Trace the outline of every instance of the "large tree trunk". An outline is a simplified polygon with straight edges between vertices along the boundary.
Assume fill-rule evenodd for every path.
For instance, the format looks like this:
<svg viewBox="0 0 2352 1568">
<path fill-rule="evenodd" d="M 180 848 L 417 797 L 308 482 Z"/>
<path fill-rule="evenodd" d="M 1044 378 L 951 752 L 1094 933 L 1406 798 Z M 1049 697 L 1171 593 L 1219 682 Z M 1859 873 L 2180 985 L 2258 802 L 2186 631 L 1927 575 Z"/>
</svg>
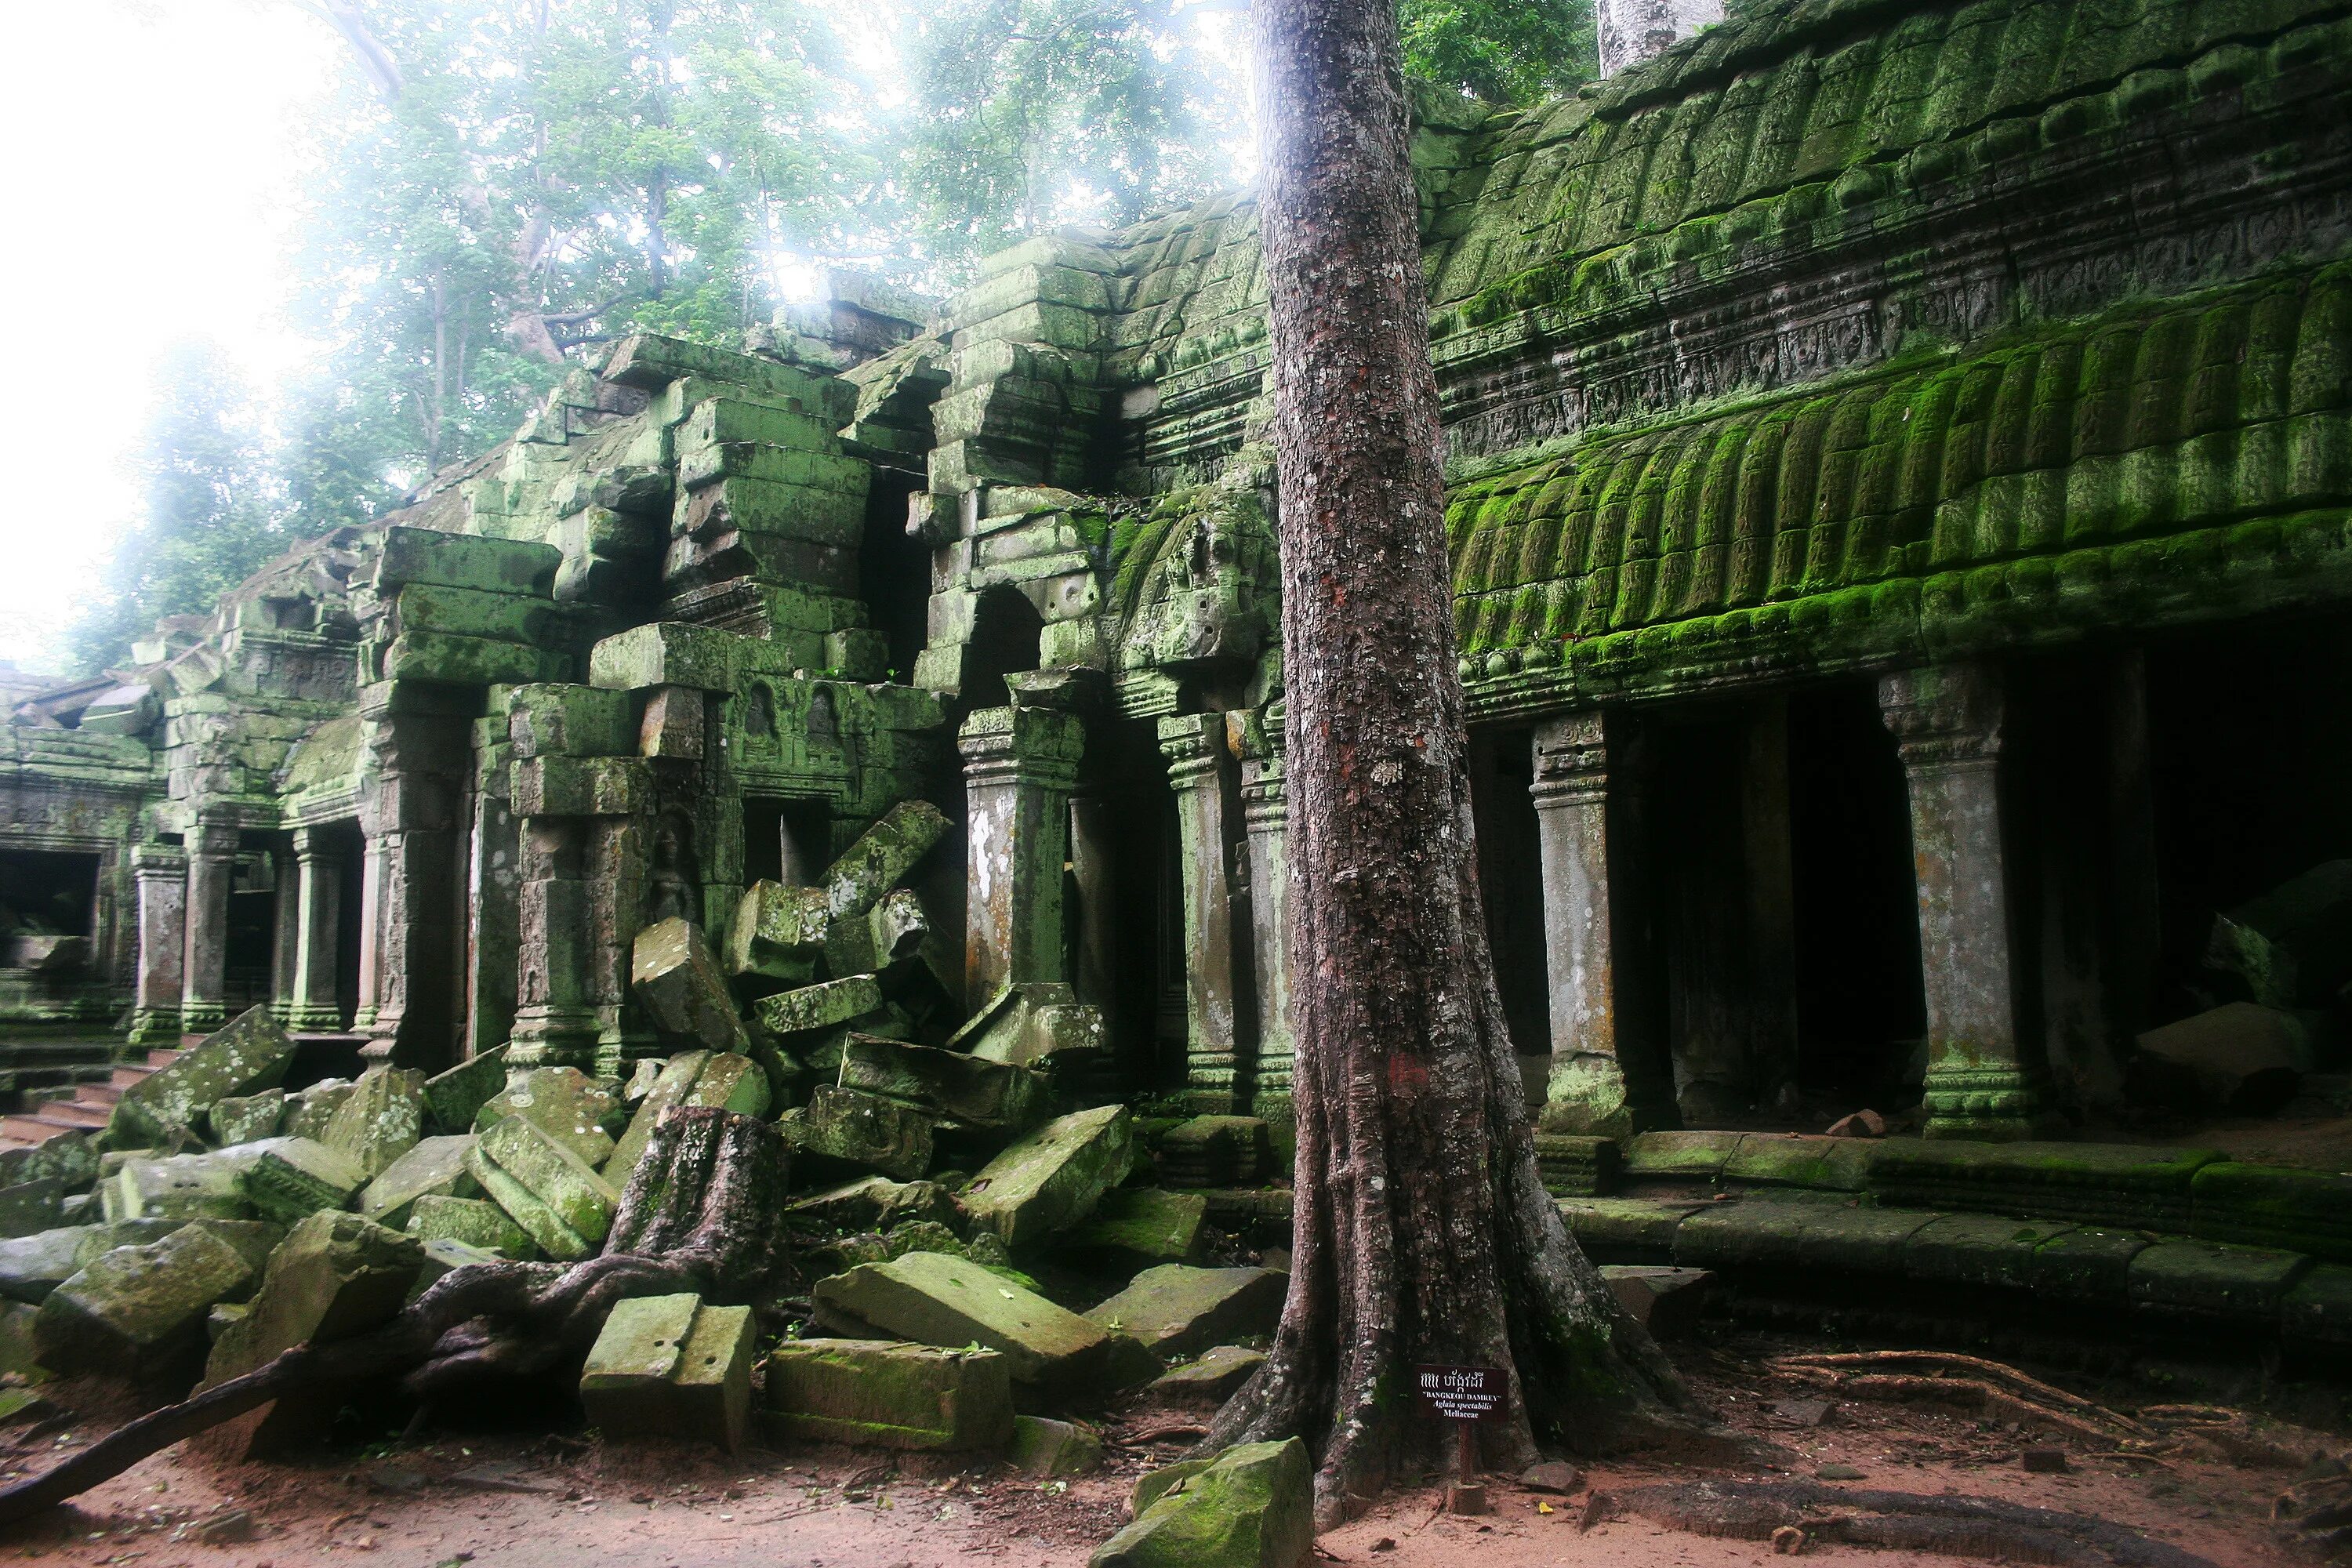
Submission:
<svg viewBox="0 0 2352 1568">
<path fill-rule="evenodd" d="M 1405 1464 L 1438 1459 L 1444 1435 L 1416 1414 L 1411 1373 L 1418 1363 L 1486 1365 L 1513 1371 L 1513 1420 L 1486 1431 L 1486 1460 L 1515 1468 L 1533 1458 L 1538 1436 L 1581 1448 L 1616 1440 L 1686 1403 L 1676 1375 L 1577 1248 L 1540 1182 L 1516 1059 L 1501 1017 L 1477 889 L 1443 509 L 1442 451 L 1393 5 L 1387 0 L 1257 0 L 1255 53 L 1265 168 L 1262 216 L 1275 361 L 1297 1031 L 1298 1148 L 1291 1289 L 1270 1363 L 1215 1422 L 1213 1445 L 1298 1433 L 1318 1450 L 1318 1514 L 1327 1525 L 1350 1514 Z"/>
<path fill-rule="evenodd" d="M 712 1108 L 680 1108 L 658 1125 L 625 1189 L 604 1254 L 572 1265 L 503 1261 L 459 1268 L 444 1276 L 383 1329 L 348 1340 L 290 1349 L 254 1371 L 141 1417 L 43 1473 L 0 1489 L 0 1527 L 31 1516 L 123 1471 L 142 1458 L 299 1389 L 360 1385 L 398 1377 L 407 1394 L 427 1403 L 483 1380 L 540 1375 L 583 1359 L 615 1303 L 635 1297 L 692 1291 L 719 1303 L 755 1302 L 793 1283 L 782 1230 L 787 1173 L 785 1147 L 773 1125 Z"/>
</svg>

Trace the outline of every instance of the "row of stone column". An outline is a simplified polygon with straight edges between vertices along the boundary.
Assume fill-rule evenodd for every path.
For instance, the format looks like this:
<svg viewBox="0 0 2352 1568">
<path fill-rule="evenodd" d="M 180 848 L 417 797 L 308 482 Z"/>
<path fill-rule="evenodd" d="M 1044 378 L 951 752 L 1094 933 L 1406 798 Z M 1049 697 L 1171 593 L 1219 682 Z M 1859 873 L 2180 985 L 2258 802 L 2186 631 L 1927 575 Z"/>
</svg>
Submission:
<svg viewBox="0 0 2352 1568">
<path fill-rule="evenodd" d="M 1186 996 L 1186 1096 L 1194 1108 L 1212 1114 L 1250 1110 L 1287 1122 L 1292 1058 L 1285 889 L 1285 814 L 1279 719 L 1211 713 L 1163 718 L 1156 736 L 1175 796 L 1181 851 Z M 976 711 L 965 720 L 959 735 L 968 800 L 967 1003 L 976 1005 L 1002 986 L 1075 984 L 1078 1001 L 1108 1005 L 1112 936 L 1108 810 L 1100 797 L 1081 792 L 1086 725 L 1077 713 L 1018 705 Z M 1065 942 L 1065 884 L 1080 898 L 1075 956 Z"/>
<path fill-rule="evenodd" d="M 226 1022 L 226 970 L 232 879 L 242 835 L 233 824 L 200 821 L 189 829 L 183 845 L 145 844 L 132 854 L 139 937 L 131 1040 L 141 1045 L 175 1045 L 183 1033 L 207 1033 Z M 343 864 L 342 838 L 329 827 L 297 827 L 289 850 L 277 850 L 275 944 L 272 965 L 273 1008 L 289 1029 L 333 1030 L 343 1025 L 337 992 L 337 952 Z"/>
<path fill-rule="evenodd" d="M 1981 667 L 1956 666 L 1896 672 L 1883 678 L 1879 693 L 1881 714 L 1896 739 L 1908 789 L 1928 1045 L 1925 1100 L 1936 1136 L 2018 1136 L 2026 1133 L 2039 1110 L 2034 1079 L 2021 1056 L 2008 878 L 1997 784 L 2004 707 L 1998 678 Z M 1610 741 L 1603 713 L 1585 710 L 1549 721 L 1535 731 L 1532 793 L 1538 821 L 1551 1040 L 1545 1124 L 1556 1131 L 1622 1134 L 1633 1130 L 1618 1031 L 1619 947 L 1611 917 Z"/>
</svg>

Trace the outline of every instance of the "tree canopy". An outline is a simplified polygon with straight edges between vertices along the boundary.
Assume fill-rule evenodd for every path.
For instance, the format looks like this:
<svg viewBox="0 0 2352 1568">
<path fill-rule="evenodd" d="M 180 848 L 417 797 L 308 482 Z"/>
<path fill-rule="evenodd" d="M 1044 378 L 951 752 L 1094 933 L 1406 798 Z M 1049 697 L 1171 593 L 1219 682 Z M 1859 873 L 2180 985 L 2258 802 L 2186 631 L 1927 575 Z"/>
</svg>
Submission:
<svg viewBox="0 0 2352 1568">
<path fill-rule="evenodd" d="M 1232 185 L 1243 163 L 1249 115 L 1239 60 L 1238 0 L 953 0 L 855 13 L 794 0 L 289 0 L 339 32 L 344 69 L 312 110 L 288 307 L 290 324 L 319 347 L 306 372 L 260 402 L 211 350 L 193 378 L 175 356 L 158 366 L 157 421 L 185 431 L 211 398 L 215 426 L 246 441 L 239 477 L 209 512 L 159 500 L 124 542 L 109 598 L 80 626 L 70 651 L 86 668 L 114 661 L 153 616 L 190 610 L 282 545 L 280 529 L 310 534 L 381 513 L 434 472 L 500 441 L 574 360 L 632 329 L 729 342 L 773 316 L 786 268 L 849 264 L 933 293 L 960 285 L 979 258 L 1037 229 L 1068 222 L 1124 223 Z M 1521 102 L 1581 80 L 1591 58 L 1590 0 L 1401 0 L 1407 68 L 1454 89 L 1497 102 Z"/>
</svg>

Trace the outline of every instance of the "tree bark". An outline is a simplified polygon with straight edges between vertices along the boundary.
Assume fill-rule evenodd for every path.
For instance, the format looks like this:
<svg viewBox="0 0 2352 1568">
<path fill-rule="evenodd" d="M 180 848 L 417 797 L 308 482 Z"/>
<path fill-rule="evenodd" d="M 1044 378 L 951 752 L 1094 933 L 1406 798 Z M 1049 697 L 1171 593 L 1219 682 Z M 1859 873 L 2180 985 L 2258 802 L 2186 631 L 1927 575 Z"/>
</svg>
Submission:
<svg viewBox="0 0 2352 1568">
<path fill-rule="evenodd" d="M 1477 886 L 1444 516 L 1442 451 L 1394 10 L 1389 0 L 1257 0 L 1253 28 L 1265 169 L 1261 215 L 1272 323 L 1291 816 L 1298 1140 L 1291 1287 L 1270 1362 L 1213 1423 L 1208 1447 L 1299 1433 L 1318 1450 L 1317 1515 L 1327 1527 L 1352 1514 L 1407 1464 L 1444 1463 L 1441 1424 L 1417 1416 L 1412 1374 L 1417 1364 L 1485 1365 L 1507 1371 L 1512 1419 L 1485 1430 L 1484 1460 L 1515 1468 L 1534 1458 L 1538 1436 L 1584 1450 L 1618 1441 L 1687 1406 L 1680 1380 L 1577 1248 L 1540 1180 L 1517 1068 L 1495 986 Z"/>
<path fill-rule="evenodd" d="M 405 1392 L 423 1402 L 436 1400 L 482 1379 L 536 1376 L 584 1357 L 614 1306 L 628 1298 L 692 1291 L 717 1304 L 756 1302 L 796 1282 L 782 1244 L 787 1169 L 782 1140 L 772 1124 L 711 1108 L 680 1108 L 657 1126 L 625 1189 L 603 1255 L 572 1265 L 502 1261 L 458 1268 L 439 1279 L 387 1326 L 349 1340 L 294 1347 L 247 1374 L 144 1415 L 47 1470 L 0 1490 L 0 1527 L 30 1517 L 118 1474 L 149 1455 L 300 1388 L 371 1384 L 399 1376 Z"/>
</svg>

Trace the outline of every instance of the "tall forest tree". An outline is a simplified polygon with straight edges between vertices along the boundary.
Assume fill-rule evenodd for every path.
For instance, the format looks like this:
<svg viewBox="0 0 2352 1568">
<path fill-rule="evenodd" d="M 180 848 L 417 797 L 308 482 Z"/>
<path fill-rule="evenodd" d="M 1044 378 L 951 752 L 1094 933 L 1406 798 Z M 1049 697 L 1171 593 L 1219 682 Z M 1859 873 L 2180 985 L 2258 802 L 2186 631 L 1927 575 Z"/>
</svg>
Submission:
<svg viewBox="0 0 2352 1568">
<path fill-rule="evenodd" d="M 331 345 L 316 396 L 295 429 L 294 467 L 341 504 L 352 483 L 413 482 L 503 437 L 582 350 L 636 328 L 724 338 L 765 320 L 773 308 L 771 260 L 780 251 L 831 246 L 844 215 L 874 184 L 873 160 L 857 147 L 844 65 L 830 26 L 796 0 L 295 0 L 332 25 L 348 46 L 351 71 L 316 117 L 317 154 L 298 264 L 297 324 Z"/>
<path fill-rule="evenodd" d="M 139 512 L 116 547 L 100 595 L 72 632 L 71 658 L 78 668 L 92 671 L 125 659 L 131 640 L 146 633 L 159 617 L 210 611 L 217 596 L 294 542 L 273 469 L 262 408 L 254 390 L 216 342 L 195 337 L 171 343 L 157 359 L 144 428 L 127 465 L 139 490 Z"/>
<path fill-rule="evenodd" d="M 1512 1418 L 1486 1432 L 1485 1458 L 1514 1469 L 1535 1458 L 1539 1439 L 1587 1448 L 1678 1420 L 1688 1400 L 1673 1369 L 1576 1247 L 1540 1178 L 1519 1074 L 1494 981 L 1478 888 L 1444 530 L 1438 394 L 1432 364 L 1395 10 L 1384 0 L 1256 0 L 1255 57 L 1265 165 L 1261 220 L 1270 298 L 1287 726 L 1298 1122 L 1291 1284 L 1270 1361 L 1214 1421 L 1208 1446 L 1301 1434 L 1318 1454 L 1317 1513 L 1326 1526 L 1347 1517 L 1400 1470 L 1440 1458 L 1439 1424 L 1416 1417 L 1412 1376 L 1419 1364 L 1486 1366 L 1506 1373 Z"/>
</svg>

